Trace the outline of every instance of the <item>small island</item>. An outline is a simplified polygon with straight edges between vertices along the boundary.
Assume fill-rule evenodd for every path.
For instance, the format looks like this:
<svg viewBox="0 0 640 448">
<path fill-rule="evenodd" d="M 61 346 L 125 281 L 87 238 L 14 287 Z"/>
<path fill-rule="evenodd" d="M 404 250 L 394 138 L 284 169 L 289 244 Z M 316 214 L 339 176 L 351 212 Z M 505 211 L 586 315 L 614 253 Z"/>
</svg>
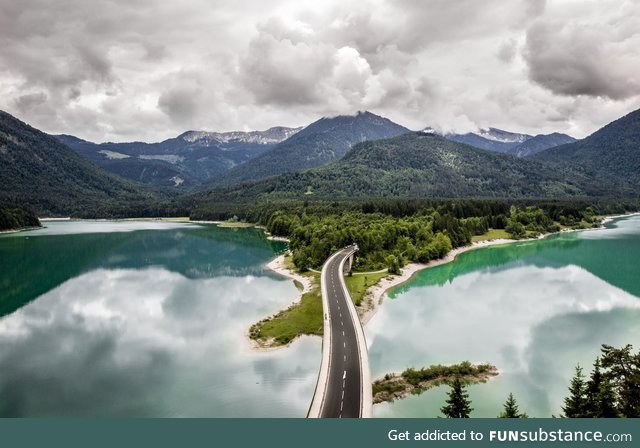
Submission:
<svg viewBox="0 0 640 448">
<path fill-rule="evenodd" d="M 457 376 L 463 383 L 470 384 L 482 383 L 499 374 L 497 367 L 487 363 L 479 364 L 471 364 L 468 360 L 459 364 L 451 365 L 433 365 L 422 369 L 409 368 L 399 374 L 395 373 L 386 374 L 383 378 L 375 380 L 372 385 L 373 403 L 391 402 L 411 394 L 419 394 L 433 387 L 451 383 Z"/>
</svg>

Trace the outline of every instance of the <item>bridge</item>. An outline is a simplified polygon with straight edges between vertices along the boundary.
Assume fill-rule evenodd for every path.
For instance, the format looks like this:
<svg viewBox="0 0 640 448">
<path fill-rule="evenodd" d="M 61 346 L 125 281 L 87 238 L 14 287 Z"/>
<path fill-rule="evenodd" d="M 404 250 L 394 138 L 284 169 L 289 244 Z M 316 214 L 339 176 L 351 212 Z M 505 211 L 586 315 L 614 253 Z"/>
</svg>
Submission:
<svg viewBox="0 0 640 448">
<path fill-rule="evenodd" d="M 371 380 L 367 348 L 363 329 L 354 305 L 345 284 L 344 275 L 350 271 L 354 255 L 358 248 L 352 244 L 330 256 L 323 266 L 321 274 L 321 285 L 324 319 L 324 329 L 321 367 L 315 391 L 307 417 L 312 418 L 351 418 L 372 417 L 372 397 Z"/>
</svg>

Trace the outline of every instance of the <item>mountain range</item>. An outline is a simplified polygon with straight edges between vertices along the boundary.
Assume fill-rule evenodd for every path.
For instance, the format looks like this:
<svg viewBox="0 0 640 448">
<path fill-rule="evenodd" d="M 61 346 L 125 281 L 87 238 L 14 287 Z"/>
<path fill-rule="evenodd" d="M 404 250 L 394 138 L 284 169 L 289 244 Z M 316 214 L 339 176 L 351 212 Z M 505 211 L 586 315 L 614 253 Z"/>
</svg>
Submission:
<svg viewBox="0 0 640 448">
<path fill-rule="evenodd" d="M 213 203 L 236 202 L 249 202 L 258 199 L 296 199 L 303 200 L 322 199 L 382 197 L 493 198 L 540 198 L 585 196 L 592 193 L 589 189 L 589 179 L 577 172 L 571 172 L 570 176 L 560 168 L 553 168 L 543 162 L 496 153 L 446 139 L 438 135 L 412 132 L 388 139 L 364 142 L 356 145 L 341 159 L 323 167 L 286 174 L 259 181 L 241 183 L 194 194 L 195 202 L 209 208 Z"/>
<path fill-rule="evenodd" d="M 361 142 L 388 138 L 410 132 L 408 129 L 393 122 L 386 118 L 367 112 L 359 112 L 354 115 L 349 115 L 327 118 L 322 118 L 311 124 L 270 150 L 239 166 L 233 168 L 211 183 L 228 185 L 244 181 L 261 179 L 283 173 L 325 165 L 344 156 L 353 145 Z"/>
<path fill-rule="evenodd" d="M 116 143 L 94 144 L 68 135 L 53 137 L 35 129 L 6 113 L 0 112 L 0 201 L 29 206 L 40 215 L 110 216 L 115 209 L 119 215 L 142 215 L 166 214 L 168 209 L 187 212 L 216 204 L 252 203 L 267 198 L 291 198 L 308 200 L 358 197 L 523 198 L 566 198 L 570 197 L 637 198 L 640 185 L 640 111 L 636 111 L 604 127 L 585 139 L 562 144 L 573 139 L 561 134 L 531 136 L 492 129 L 475 137 L 513 145 L 503 153 L 482 149 L 430 132 L 413 132 L 384 118 L 368 112 L 321 119 L 302 129 L 274 128 L 263 132 L 215 133 L 191 131 L 160 143 Z M 208 182 L 191 193 L 177 197 L 176 175 L 193 186 Z M 97 165 L 105 166 L 130 178 L 145 178 L 154 188 L 109 173 Z M 160 188 L 170 179 L 171 190 Z M 118 161 L 131 163 L 117 165 Z"/>
<path fill-rule="evenodd" d="M 637 198 L 640 185 L 640 109 L 604 127 L 585 139 L 544 150 L 533 156 L 521 158 L 475 147 L 448 139 L 432 131 L 407 134 L 394 138 L 358 144 L 340 160 L 323 167 L 279 176 L 259 182 L 248 182 L 198 193 L 195 201 L 205 208 L 215 203 L 252 201 L 258 198 L 323 199 L 357 197 L 521 198 L 566 198 L 570 197 Z"/>
<path fill-rule="evenodd" d="M 531 156 L 557 146 L 575 142 L 578 140 L 566 134 L 560 133 L 553 133 L 551 134 L 539 134 L 526 140 L 518 145 L 507 150 L 506 153 L 514 155 L 518 157 L 524 157 Z"/>
<path fill-rule="evenodd" d="M 132 142 L 128 143 L 106 143 L 98 144 L 67 135 L 56 135 L 58 139 L 89 160 L 108 171 L 134 181 L 155 186 L 187 188 L 196 186 L 211 180 L 233 167 L 243 163 L 267 151 L 298 132 L 301 128 L 274 127 L 264 131 L 240 132 L 222 132 L 188 131 L 174 138 L 157 143 Z"/>
<path fill-rule="evenodd" d="M 531 135 L 511 132 L 495 128 L 481 129 L 477 132 L 473 133 L 458 134 L 454 133 L 440 133 L 431 127 L 427 127 L 422 131 L 426 133 L 435 133 L 440 135 L 447 139 L 479 148 L 497 152 L 511 154 L 519 157 L 523 157 L 532 155 L 558 145 L 570 143 L 577 141 L 572 137 L 565 134 L 559 133 Z"/>
</svg>

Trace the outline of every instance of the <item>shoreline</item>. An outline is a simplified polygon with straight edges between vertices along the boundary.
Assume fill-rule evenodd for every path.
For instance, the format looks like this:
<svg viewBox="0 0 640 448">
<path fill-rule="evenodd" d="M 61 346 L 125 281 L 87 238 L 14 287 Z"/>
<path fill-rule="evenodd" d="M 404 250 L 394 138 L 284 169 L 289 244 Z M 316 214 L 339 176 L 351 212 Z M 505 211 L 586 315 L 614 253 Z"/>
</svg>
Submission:
<svg viewBox="0 0 640 448">
<path fill-rule="evenodd" d="M 303 294 L 310 292 L 313 288 L 313 283 L 311 278 L 307 276 L 304 276 L 286 267 L 284 262 L 285 258 L 285 254 L 281 254 L 270 262 L 266 264 L 266 267 L 274 272 L 298 282 L 302 285 L 302 289 L 298 288 L 299 292 L 298 296 L 290 304 L 295 304 L 299 302 Z"/>
<path fill-rule="evenodd" d="M 0 230 L 0 235 L 11 234 L 30 231 L 35 230 L 37 230 L 45 228 L 45 226 L 32 226 L 30 227 L 26 227 L 14 229 Z"/>
<path fill-rule="evenodd" d="M 423 270 L 453 262 L 460 254 L 474 250 L 488 247 L 515 243 L 541 240 L 553 235 L 572 232 L 578 232 L 602 229 L 605 224 L 616 219 L 640 215 L 640 212 L 620 215 L 608 215 L 603 217 L 599 227 L 582 229 L 566 229 L 556 232 L 542 234 L 534 238 L 514 239 L 503 238 L 474 242 L 469 245 L 453 249 L 445 257 L 425 263 L 409 263 L 402 268 L 400 275 L 396 275 L 384 277 L 375 285 L 368 289 L 361 306 L 356 308 L 363 327 L 367 325 L 376 314 L 383 302 L 388 291 L 408 281 L 417 273 Z M 283 263 L 284 255 L 280 255 L 267 264 L 268 268 L 286 277 L 299 281 L 304 285 L 303 279 L 310 282 L 307 278 L 286 268 Z M 299 338 L 298 336 L 286 345 L 275 347 L 256 347 L 255 341 L 251 340 L 254 350 L 269 351 L 287 347 Z M 291 304 L 298 303 L 303 293 L 308 291 L 312 288 L 302 291 Z"/>
<path fill-rule="evenodd" d="M 281 254 L 265 265 L 268 269 L 280 275 L 299 283 L 296 286 L 298 290 L 298 294 L 289 304 L 287 308 L 300 303 L 303 295 L 313 290 L 314 286 L 312 278 L 308 276 L 304 276 L 286 267 L 284 262 L 286 254 Z M 274 346 L 270 345 L 270 341 L 266 341 L 261 343 L 249 337 L 250 325 L 244 333 L 244 336 L 250 347 L 254 352 L 270 352 L 282 349 L 287 348 L 298 340 L 303 337 L 316 337 L 312 335 L 300 335 L 291 340 L 287 344 Z M 280 311 L 277 311 L 273 314 L 276 314 Z M 273 315 L 265 317 L 268 318 Z"/>
<path fill-rule="evenodd" d="M 384 299 L 385 294 L 390 290 L 408 281 L 417 273 L 423 270 L 431 268 L 452 262 L 461 254 L 469 251 L 492 246 L 511 244 L 521 242 L 536 241 L 544 239 L 550 236 L 565 233 L 579 232 L 597 230 L 603 229 L 605 224 L 619 218 L 623 218 L 640 215 L 640 211 L 628 214 L 603 216 L 599 227 L 595 228 L 577 229 L 566 229 L 551 233 L 544 233 L 535 238 L 513 239 L 502 238 L 477 242 L 454 249 L 448 253 L 445 257 L 425 263 L 409 263 L 402 268 L 402 274 L 398 276 L 388 277 L 381 279 L 379 283 L 368 290 L 363 301 L 369 306 L 363 308 L 361 320 L 364 327 L 376 314 Z"/>
<path fill-rule="evenodd" d="M 519 239 L 508 239 L 504 238 L 475 242 L 469 245 L 456 248 L 450 251 L 445 257 L 431 261 L 427 263 L 410 263 L 404 266 L 401 270 L 401 274 L 381 279 L 378 284 L 370 288 L 365 296 L 364 301 L 366 306 L 362 308 L 361 322 L 364 327 L 376 314 L 383 302 L 385 295 L 389 290 L 398 286 L 410 280 L 414 275 L 423 270 L 446 264 L 454 261 L 460 254 L 474 250 L 487 247 L 510 244 L 519 242 L 536 241 L 561 232 L 555 233 L 547 233 L 535 238 Z"/>
</svg>

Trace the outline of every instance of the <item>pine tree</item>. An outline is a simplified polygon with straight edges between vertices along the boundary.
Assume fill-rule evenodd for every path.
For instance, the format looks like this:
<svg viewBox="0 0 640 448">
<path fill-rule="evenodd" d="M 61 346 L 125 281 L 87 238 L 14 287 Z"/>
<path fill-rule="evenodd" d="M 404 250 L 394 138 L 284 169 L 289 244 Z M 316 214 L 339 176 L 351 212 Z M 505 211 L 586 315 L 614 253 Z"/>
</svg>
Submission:
<svg viewBox="0 0 640 448">
<path fill-rule="evenodd" d="M 617 402 L 616 394 L 610 381 L 608 378 L 604 377 L 601 382 L 599 391 L 596 397 L 597 408 L 594 417 L 601 418 L 619 418 L 620 414 L 615 403 Z"/>
<path fill-rule="evenodd" d="M 441 408 L 441 412 L 448 418 L 469 418 L 470 414 L 474 409 L 470 407 L 471 403 L 468 397 L 469 397 L 459 377 L 456 377 L 452 383 L 450 392 L 448 393 L 448 397 L 446 401 L 446 405 Z"/>
<path fill-rule="evenodd" d="M 586 416 L 586 387 L 582 368 L 578 365 L 576 368 L 576 373 L 571 382 L 569 389 L 570 395 L 564 399 L 565 406 L 563 407 L 564 417 L 569 418 L 581 418 Z"/>
<path fill-rule="evenodd" d="M 512 393 L 510 393 L 504 405 L 504 411 L 497 418 L 528 418 L 528 415 L 525 413 L 520 413 L 517 403 Z"/>
<path fill-rule="evenodd" d="M 640 417 L 640 353 L 633 354 L 631 344 L 619 349 L 603 344 L 602 349 L 602 367 L 608 370 L 606 374 L 618 399 L 620 413 L 624 416 L 630 418 L 635 418 Z"/>
<path fill-rule="evenodd" d="M 601 366 L 599 357 L 597 357 L 594 363 L 594 367 L 589 380 L 586 385 L 585 417 L 590 417 L 595 418 L 599 417 L 599 408 L 598 397 L 602 385 L 603 377 L 602 373 L 600 369 Z"/>
</svg>

